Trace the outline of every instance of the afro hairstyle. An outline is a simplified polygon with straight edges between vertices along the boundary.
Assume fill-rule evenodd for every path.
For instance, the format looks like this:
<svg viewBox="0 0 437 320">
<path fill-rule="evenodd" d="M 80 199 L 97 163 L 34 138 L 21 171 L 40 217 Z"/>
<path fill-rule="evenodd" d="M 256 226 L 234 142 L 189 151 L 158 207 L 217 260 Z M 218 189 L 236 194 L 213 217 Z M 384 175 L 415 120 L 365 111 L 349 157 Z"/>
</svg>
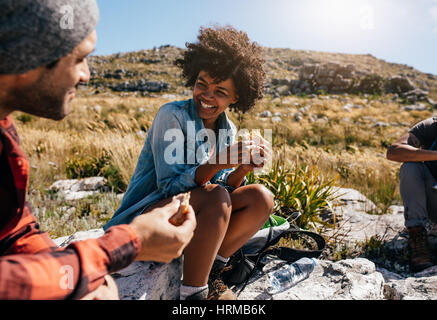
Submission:
<svg viewBox="0 0 437 320">
<path fill-rule="evenodd" d="M 216 26 L 212 28 L 201 27 L 198 37 L 198 42 L 192 43 L 185 43 L 187 48 L 182 58 L 175 61 L 175 65 L 181 68 L 183 76 L 186 80 L 186 87 L 193 87 L 200 71 L 206 71 L 217 83 L 229 79 L 233 80 L 239 100 L 236 104 L 229 106 L 235 111 L 240 111 L 244 113 L 254 107 L 256 101 L 263 97 L 265 75 L 264 66 L 265 61 L 262 52 L 262 48 L 255 42 L 251 42 L 248 36 L 245 32 L 237 30 L 231 26 L 219 27 Z"/>
</svg>

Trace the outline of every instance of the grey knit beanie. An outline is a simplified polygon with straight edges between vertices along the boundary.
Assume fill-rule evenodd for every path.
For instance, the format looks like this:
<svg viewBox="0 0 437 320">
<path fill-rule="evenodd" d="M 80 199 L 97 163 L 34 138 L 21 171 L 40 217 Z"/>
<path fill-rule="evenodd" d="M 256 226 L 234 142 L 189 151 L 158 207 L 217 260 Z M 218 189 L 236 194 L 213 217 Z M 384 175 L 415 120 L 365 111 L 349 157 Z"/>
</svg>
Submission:
<svg viewBox="0 0 437 320">
<path fill-rule="evenodd" d="M 0 0 L 0 74 L 20 74 L 58 60 L 72 52 L 75 47 L 79 44 L 95 29 L 99 16 L 96 0 Z"/>
</svg>

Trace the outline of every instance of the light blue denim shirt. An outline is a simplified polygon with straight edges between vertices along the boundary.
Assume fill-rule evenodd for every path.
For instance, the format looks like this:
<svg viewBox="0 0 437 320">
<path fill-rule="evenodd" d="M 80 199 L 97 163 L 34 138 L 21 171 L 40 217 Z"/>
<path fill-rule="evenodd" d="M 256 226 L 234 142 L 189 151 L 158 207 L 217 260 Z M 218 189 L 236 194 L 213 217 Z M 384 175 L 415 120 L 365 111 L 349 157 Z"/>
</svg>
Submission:
<svg viewBox="0 0 437 320">
<path fill-rule="evenodd" d="M 147 138 L 140 155 L 135 171 L 119 208 L 109 222 L 102 228 L 106 229 L 114 225 L 129 223 L 138 215 L 155 202 L 185 192 L 200 186 L 195 181 L 195 174 L 198 167 L 209 159 L 211 145 L 203 139 L 201 133 L 205 133 L 205 128 L 202 120 L 199 116 L 192 99 L 189 100 L 173 102 L 163 105 L 159 110 L 148 132 Z M 220 152 L 234 143 L 237 130 L 235 126 L 223 112 L 217 120 L 217 128 L 221 130 L 216 143 L 216 152 Z M 227 186 L 228 175 L 236 169 L 232 168 L 220 171 L 208 182 Z"/>
</svg>

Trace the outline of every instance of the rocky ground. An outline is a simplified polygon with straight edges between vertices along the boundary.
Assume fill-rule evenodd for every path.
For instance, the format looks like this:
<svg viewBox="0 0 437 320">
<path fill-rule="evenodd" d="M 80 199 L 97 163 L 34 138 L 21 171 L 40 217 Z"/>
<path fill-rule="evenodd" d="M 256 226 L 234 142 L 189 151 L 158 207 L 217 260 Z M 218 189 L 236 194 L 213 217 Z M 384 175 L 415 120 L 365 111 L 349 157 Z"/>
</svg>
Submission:
<svg viewBox="0 0 437 320">
<path fill-rule="evenodd" d="M 373 215 L 366 213 L 376 205 L 356 190 L 337 188 L 339 202 L 334 211 L 338 224 L 338 228 L 327 230 L 323 233 L 326 240 L 330 241 L 334 238 L 338 245 L 351 250 L 366 243 L 369 247 L 365 258 L 361 256 L 335 261 L 329 258 L 329 254 L 324 254 L 317 260 L 318 264 L 308 279 L 281 293 L 273 295 L 268 294 L 266 289 L 269 273 L 279 268 L 285 262 L 270 257 L 266 257 L 266 264 L 262 271 L 257 272 L 239 296 L 240 300 L 352 300 L 433 300 L 437 298 L 437 265 L 418 273 L 410 273 L 406 260 L 407 235 L 404 229 L 403 208 L 398 206 L 391 207 L 391 214 Z M 169 264 L 164 264 L 149 262 L 136 262 L 125 269 L 114 274 L 122 299 L 172 300 L 177 298 L 182 269 L 180 258 Z M 99 178 L 82 181 L 73 180 L 55 183 L 52 188 L 73 199 L 86 196 L 86 192 L 97 192 L 103 181 Z M 99 237 L 103 234 L 103 229 L 94 229 L 55 239 L 57 245 L 66 246 L 69 242 Z M 437 246 L 437 233 L 430 224 L 429 238 L 434 250 Z M 242 286 L 233 288 L 236 293 Z"/>
</svg>

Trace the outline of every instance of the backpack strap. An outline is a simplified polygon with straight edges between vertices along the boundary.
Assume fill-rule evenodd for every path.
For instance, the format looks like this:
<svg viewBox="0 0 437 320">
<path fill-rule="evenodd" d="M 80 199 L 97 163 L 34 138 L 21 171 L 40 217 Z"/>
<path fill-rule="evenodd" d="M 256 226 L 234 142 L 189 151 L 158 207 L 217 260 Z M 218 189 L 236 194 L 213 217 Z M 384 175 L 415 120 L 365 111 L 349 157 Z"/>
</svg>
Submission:
<svg viewBox="0 0 437 320">
<path fill-rule="evenodd" d="M 326 246 L 326 242 L 324 238 L 320 235 L 314 232 L 308 231 L 291 228 L 281 233 L 282 234 L 277 237 L 270 242 L 270 246 L 276 249 L 274 253 L 276 255 L 282 260 L 289 262 L 293 262 L 298 260 L 304 257 L 315 258 L 319 257 Z M 298 249 L 287 247 L 279 247 L 275 246 L 279 241 L 281 237 L 287 236 L 289 234 L 292 238 L 296 238 L 300 236 L 306 236 L 314 240 L 317 245 L 317 249 L 311 250 L 306 250 Z"/>
</svg>

